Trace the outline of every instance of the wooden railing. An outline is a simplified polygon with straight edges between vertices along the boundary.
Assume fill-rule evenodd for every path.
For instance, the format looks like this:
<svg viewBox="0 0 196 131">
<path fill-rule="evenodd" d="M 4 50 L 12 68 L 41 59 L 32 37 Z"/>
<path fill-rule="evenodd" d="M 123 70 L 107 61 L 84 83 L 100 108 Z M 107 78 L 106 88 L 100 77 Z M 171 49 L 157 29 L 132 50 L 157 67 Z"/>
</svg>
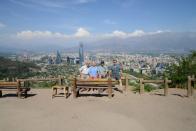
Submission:
<svg viewBox="0 0 196 131">
<path fill-rule="evenodd" d="M 194 75 L 190 76 L 188 76 L 187 90 L 187 95 L 188 97 L 193 96 L 194 92 L 194 83 L 196 80 Z"/>
<path fill-rule="evenodd" d="M 159 83 L 157 84 L 162 83 L 164 83 L 164 95 L 167 96 L 168 94 L 168 84 L 172 82 L 171 80 L 168 80 L 168 78 L 166 78 L 163 80 L 145 80 L 142 78 L 140 78 L 140 94 L 143 94 L 144 92 L 144 84 L 147 83 Z"/>
<path fill-rule="evenodd" d="M 124 91 L 128 91 L 127 90 L 129 86 L 129 80 L 133 80 L 132 79 L 139 81 L 140 86 L 139 93 L 142 94 L 144 93 L 144 85 L 145 83 L 149 83 L 164 84 L 164 95 L 167 96 L 168 94 L 168 84 L 172 82 L 171 80 L 168 80 L 168 78 L 166 78 L 163 80 L 146 80 L 142 78 L 138 78 L 138 79 L 133 78 L 129 75 L 127 74 L 123 74 L 122 80 L 125 80 Z M 58 85 L 62 85 L 62 83 L 63 77 L 59 75 L 58 77 L 54 78 L 40 78 L 24 79 L 19 79 L 15 78 L 11 79 L 14 81 L 14 80 L 18 82 L 21 85 L 22 82 L 26 83 L 30 82 L 43 81 L 57 81 L 58 83 Z M 193 96 L 194 92 L 194 83 L 196 80 L 195 76 L 193 74 L 192 76 L 188 76 L 187 89 L 187 95 L 188 97 Z M 73 79 L 71 78 L 68 80 L 72 81 Z"/>
<path fill-rule="evenodd" d="M 23 81 L 25 87 L 27 85 L 28 87 L 29 83 L 29 82 L 33 82 L 44 81 L 57 81 L 58 85 L 62 85 L 62 81 L 64 78 L 63 77 L 59 75 L 58 77 L 54 78 L 34 78 L 30 79 L 32 78 L 24 79 L 17 79 L 17 82 L 18 80 L 21 84 Z"/>
</svg>

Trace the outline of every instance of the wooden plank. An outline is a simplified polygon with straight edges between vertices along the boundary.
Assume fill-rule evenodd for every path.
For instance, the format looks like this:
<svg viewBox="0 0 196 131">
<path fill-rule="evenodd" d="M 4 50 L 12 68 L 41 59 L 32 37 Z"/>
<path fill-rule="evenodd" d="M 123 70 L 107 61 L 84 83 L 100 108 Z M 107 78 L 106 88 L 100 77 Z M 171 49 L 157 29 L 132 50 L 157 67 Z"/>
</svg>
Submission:
<svg viewBox="0 0 196 131">
<path fill-rule="evenodd" d="M 195 82 L 194 84 L 195 80 L 195 76 L 193 74 L 192 76 L 191 89 L 191 96 L 195 95 L 194 94 L 194 86 Z"/>
<path fill-rule="evenodd" d="M 22 92 L 20 90 L 20 85 L 21 87 L 20 82 L 21 81 L 17 80 L 17 90 L 18 98 L 22 98 L 21 97 Z"/>
<path fill-rule="evenodd" d="M 140 94 L 143 94 L 144 92 L 144 85 L 143 80 L 144 82 L 143 78 L 140 78 Z"/>
<path fill-rule="evenodd" d="M 76 98 L 77 96 L 77 85 L 76 84 L 77 80 L 78 79 L 74 78 L 73 85 L 73 97 Z"/>
<path fill-rule="evenodd" d="M 108 97 L 111 98 L 112 98 L 112 81 L 110 77 L 108 80 Z"/>
<path fill-rule="evenodd" d="M 164 83 L 164 80 L 143 80 L 143 83 Z"/>
<path fill-rule="evenodd" d="M 84 82 L 107 82 L 109 80 L 107 79 L 77 79 L 77 81 Z M 116 82 L 116 80 L 111 80 L 112 82 Z"/>
<path fill-rule="evenodd" d="M 143 83 L 164 83 L 166 81 L 164 80 L 143 80 Z M 171 80 L 167 80 L 167 83 L 171 83 L 172 81 Z"/>
<path fill-rule="evenodd" d="M 125 86 L 124 91 L 126 92 L 129 85 L 129 80 L 127 75 L 126 74 L 125 82 Z"/>
<path fill-rule="evenodd" d="M 108 81 L 104 82 L 85 82 L 77 81 L 76 85 L 77 83 L 77 85 L 82 84 L 91 85 L 95 84 L 93 85 L 99 84 L 103 84 L 107 85 L 108 83 Z"/>
<path fill-rule="evenodd" d="M 13 89 L 17 90 L 17 89 L 16 85 L 15 87 L 0 87 L 0 91 L 1 90 Z"/>
<path fill-rule="evenodd" d="M 46 81 L 59 80 L 59 78 L 42 78 L 38 79 L 17 79 L 22 82 L 27 81 Z"/>
<path fill-rule="evenodd" d="M 0 97 L 2 97 L 2 91 L 0 89 Z"/>
<path fill-rule="evenodd" d="M 87 87 L 89 86 L 77 86 L 77 88 L 83 89 L 81 88 L 90 89 L 108 89 L 108 86 L 104 87 L 92 86 Z M 117 88 L 113 86 L 112 88 L 114 89 Z"/>
<path fill-rule="evenodd" d="M 164 83 L 165 81 L 164 85 L 165 83 L 164 94 L 166 97 L 168 94 L 168 81 L 167 83 L 168 79 L 166 76 Z"/>
<path fill-rule="evenodd" d="M 16 86 L 17 84 L 17 82 L 0 82 L 0 86 Z"/>
<path fill-rule="evenodd" d="M 188 76 L 188 80 L 187 89 L 187 97 L 190 97 L 191 95 L 191 76 Z"/>
<path fill-rule="evenodd" d="M 77 83 L 77 85 L 81 85 L 92 86 L 107 86 L 109 84 L 103 83 Z M 111 83 L 112 85 L 116 85 L 117 84 Z"/>
</svg>

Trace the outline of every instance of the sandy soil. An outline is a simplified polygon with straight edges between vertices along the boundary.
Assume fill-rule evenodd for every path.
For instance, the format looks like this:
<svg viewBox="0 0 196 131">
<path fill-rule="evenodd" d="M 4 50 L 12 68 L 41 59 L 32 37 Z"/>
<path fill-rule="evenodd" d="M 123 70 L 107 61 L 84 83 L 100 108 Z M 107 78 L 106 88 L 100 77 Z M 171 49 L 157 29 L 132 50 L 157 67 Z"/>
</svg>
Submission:
<svg viewBox="0 0 196 131">
<path fill-rule="evenodd" d="M 71 95 L 67 100 L 63 97 L 56 97 L 52 99 L 50 89 L 35 89 L 30 92 L 31 96 L 26 99 L 19 99 L 14 96 L 9 96 L 0 98 L 0 131 L 71 131 L 140 131 L 196 131 L 196 96 L 189 98 L 185 97 L 187 91 L 179 89 L 170 89 L 167 97 L 161 95 L 164 90 L 160 90 L 142 95 L 136 94 L 129 92 L 125 95 L 115 91 L 115 96 L 111 99 L 105 97 L 85 96 L 74 99 Z"/>
</svg>

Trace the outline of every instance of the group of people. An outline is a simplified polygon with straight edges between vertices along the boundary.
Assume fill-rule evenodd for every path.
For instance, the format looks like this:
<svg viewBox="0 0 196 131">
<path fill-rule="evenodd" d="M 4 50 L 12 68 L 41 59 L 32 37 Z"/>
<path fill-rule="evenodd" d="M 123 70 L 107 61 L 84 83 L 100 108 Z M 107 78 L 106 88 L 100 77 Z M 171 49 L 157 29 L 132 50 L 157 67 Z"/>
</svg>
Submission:
<svg viewBox="0 0 196 131">
<path fill-rule="evenodd" d="M 102 78 L 106 78 L 110 77 L 116 80 L 120 80 L 122 73 L 122 68 L 120 64 L 116 62 L 118 61 L 114 59 L 113 61 L 113 65 L 111 66 L 106 67 L 104 61 L 101 61 L 98 65 L 96 62 L 92 61 L 93 62 L 87 61 L 85 62 L 83 66 L 79 69 L 80 73 L 80 77 L 83 79 L 93 79 Z"/>
</svg>

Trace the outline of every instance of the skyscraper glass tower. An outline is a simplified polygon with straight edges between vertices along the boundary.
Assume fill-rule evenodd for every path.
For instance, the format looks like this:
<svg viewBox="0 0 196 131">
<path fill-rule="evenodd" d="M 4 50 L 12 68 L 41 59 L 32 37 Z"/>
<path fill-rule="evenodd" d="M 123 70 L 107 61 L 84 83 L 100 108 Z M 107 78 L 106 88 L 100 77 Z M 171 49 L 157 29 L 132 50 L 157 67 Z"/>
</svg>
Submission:
<svg viewBox="0 0 196 131">
<path fill-rule="evenodd" d="M 84 44 L 80 43 L 79 48 L 79 62 L 81 66 L 84 61 L 84 54 L 83 45 Z"/>
<path fill-rule="evenodd" d="M 62 61 L 61 56 L 58 50 L 57 52 L 55 64 L 61 64 Z"/>
</svg>

